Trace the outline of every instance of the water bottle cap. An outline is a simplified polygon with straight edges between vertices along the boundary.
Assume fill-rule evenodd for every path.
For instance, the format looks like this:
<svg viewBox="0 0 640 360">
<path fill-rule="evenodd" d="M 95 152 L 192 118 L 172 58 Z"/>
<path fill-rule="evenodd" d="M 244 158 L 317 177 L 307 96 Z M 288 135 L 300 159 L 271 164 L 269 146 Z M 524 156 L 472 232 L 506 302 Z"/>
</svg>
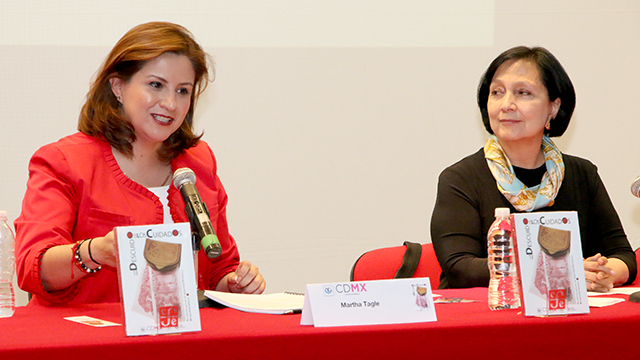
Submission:
<svg viewBox="0 0 640 360">
<path fill-rule="evenodd" d="M 1 210 L 0 211 L 0 221 L 6 221 L 8 219 L 8 215 L 7 211 Z"/>
<path fill-rule="evenodd" d="M 510 209 L 508 208 L 495 208 L 495 217 L 508 217 L 510 214 Z"/>
</svg>

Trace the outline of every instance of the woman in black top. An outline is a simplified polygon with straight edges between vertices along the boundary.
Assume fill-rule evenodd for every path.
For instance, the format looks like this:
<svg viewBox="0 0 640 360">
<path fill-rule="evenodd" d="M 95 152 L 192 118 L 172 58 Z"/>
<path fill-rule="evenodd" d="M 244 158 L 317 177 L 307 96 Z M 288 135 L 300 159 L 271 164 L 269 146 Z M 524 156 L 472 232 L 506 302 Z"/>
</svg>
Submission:
<svg viewBox="0 0 640 360">
<path fill-rule="evenodd" d="M 507 50 L 492 62 L 482 78 L 478 91 L 478 102 L 485 127 L 490 136 L 483 148 L 444 170 L 439 177 L 437 198 L 431 221 L 431 232 L 434 248 L 443 271 L 440 288 L 488 286 L 490 275 L 487 265 L 487 232 L 494 219 L 494 208 L 507 206 L 512 212 L 541 211 L 578 211 L 587 289 L 605 292 L 616 286 L 634 282 L 637 270 L 636 260 L 618 216 L 594 165 L 587 160 L 561 153 L 549 137 L 561 136 L 567 128 L 575 106 L 575 92 L 570 79 L 556 58 L 544 48 L 529 48 L 521 46 Z"/>
</svg>

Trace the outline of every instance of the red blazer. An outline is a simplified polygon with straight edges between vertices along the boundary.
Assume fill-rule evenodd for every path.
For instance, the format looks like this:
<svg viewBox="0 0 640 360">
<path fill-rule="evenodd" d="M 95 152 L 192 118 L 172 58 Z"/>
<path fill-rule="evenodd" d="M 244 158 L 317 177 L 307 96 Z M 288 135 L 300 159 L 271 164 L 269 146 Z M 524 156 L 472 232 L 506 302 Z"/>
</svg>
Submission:
<svg viewBox="0 0 640 360">
<path fill-rule="evenodd" d="M 32 302 L 42 304 L 64 303 L 71 304 L 120 301 L 119 288 L 116 268 L 103 267 L 97 274 L 86 276 L 65 290 L 53 292 L 46 292 L 41 284 L 40 271 L 41 258 L 47 249 L 57 245 L 70 244 L 82 239 L 103 236 L 117 226 L 163 224 L 163 209 L 158 197 L 146 188 L 128 178 L 119 168 L 108 143 L 82 133 L 76 133 L 39 149 L 33 156 L 29 165 L 29 177 L 21 214 L 14 222 L 16 233 L 16 269 L 20 288 L 33 294 Z M 170 164 L 173 170 L 183 167 L 190 167 L 196 174 L 196 183 L 201 197 L 208 207 L 211 219 L 223 251 L 219 257 L 209 260 L 201 249 L 199 256 L 199 288 L 212 290 L 224 276 L 238 268 L 239 256 L 234 239 L 229 235 L 226 217 L 227 195 L 216 173 L 216 160 L 210 148 L 203 140 L 198 145 L 185 151 Z M 189 222 L 184 210 L 185 204 L 179 192 L 174 186 L 170 186 L 168 199 L 173 222 Z"/>
</svg>

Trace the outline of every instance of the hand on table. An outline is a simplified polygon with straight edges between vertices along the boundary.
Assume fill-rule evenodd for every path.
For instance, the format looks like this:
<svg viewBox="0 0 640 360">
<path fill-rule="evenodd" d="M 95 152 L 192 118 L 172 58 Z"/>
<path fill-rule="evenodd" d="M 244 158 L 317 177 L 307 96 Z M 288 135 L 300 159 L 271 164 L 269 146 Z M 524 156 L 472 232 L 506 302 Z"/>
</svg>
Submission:
<svg viewBox="0 0 640 360">
<path fill-rule="evenodd" d="M 228 291 L 234 293 L 260 294 L 266 289 L 266 282 L 259 271 L 258 267 L 252 264 L 248 261 L 242 261 L 239 265 L 235 272 L 226 275 L 217 287 L 219 291 Z M 225 283 L 227 288 L 225 290 Z"/>
<path fill-rule="evenodd" d="M 595 255 L 588 258 L 583 261 L 585 270 L 585 277 L 588 291 L 607 292 L 611 290 L 614 286 L 615 276 L 616 274 L 614 270 L 607 265 L 609 260 L 605 257 L 598 253 Z"/>
</svg>

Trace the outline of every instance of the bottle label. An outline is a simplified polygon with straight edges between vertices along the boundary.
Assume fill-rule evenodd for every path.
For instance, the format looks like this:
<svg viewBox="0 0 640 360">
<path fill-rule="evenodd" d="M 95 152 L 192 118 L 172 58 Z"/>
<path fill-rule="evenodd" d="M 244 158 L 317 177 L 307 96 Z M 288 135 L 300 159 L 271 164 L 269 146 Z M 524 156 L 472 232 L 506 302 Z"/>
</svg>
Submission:
<svg viewBox="0 0 640 360">
<path fill-rule="evenodd" d="M 511 222 L 506 220 L 502 220 L 498 225 L 498 228 L 502 230 L 511 232 Z"/>
<path fill-rule="evenodd" d="M 511 236 L 512 225 L 510 221 L 505 219 L 496 219 L 489 231 L 488 236 L 488 262 L 491 278 L 488 290 L 489 301 L 489 306 L 491 310 L 506 309 L 520 308 L 519 283 L 515 255 L 515 251 Z"/>
</svg>

